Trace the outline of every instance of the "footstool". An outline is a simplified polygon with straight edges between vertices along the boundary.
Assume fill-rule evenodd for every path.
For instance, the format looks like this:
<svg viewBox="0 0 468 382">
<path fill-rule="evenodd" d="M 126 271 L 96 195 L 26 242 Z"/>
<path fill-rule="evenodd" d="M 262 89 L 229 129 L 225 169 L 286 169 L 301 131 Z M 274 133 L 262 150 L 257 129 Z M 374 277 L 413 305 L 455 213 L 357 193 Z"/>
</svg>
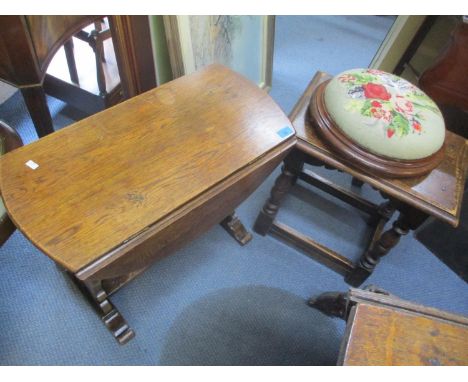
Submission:
<svg viewBox="0 0 468 382">
<path fill-rule="evenodd" d="M 119 343 L 125 343 L 135 335 L 109 298 L 111 294 L 150 266 L 154 261 L 170 254 L 220 222 L 242 245 L 252 238 L 232 211 L 250 195 L 282 160 L 295 144 L 294 130 L 289 120 L 268 94 L 238 74 L 220 65 L 212 65 L 192 75 L 180 78 L 76 123 L 1 157 L 0 166 L 0 190 L 8 214 L 22 233 L 36 246 L 67 272 L 89 299 Z"/>
<path fill-rule="evenodd" d="M 333 77 L 323 72 L 318 72 L 311 81 L 290 115 L 298 140 L 295 148 L 285 159 L 281 174 L 277 179 L 269 197 L 258 216 L 253 230 L 264 236 L 269 233 L 304 252 L 345 277 L 345 281 L 353 286 L 359 286 L 370 276 L 381 258 L 397 245 L 401 236 L 419 227 L 428 217 L 432 216 L 456 227 L 458 223 L 468 161 L 467 140 L 446 130 L 443 158 L 436 158 L 436 167 L 429 172 L 419 176 L 390 177 L 374 166 L 366 166 L 350 155 L 338 153 L 335 147 L 323 139 L 323 135 L 311 120 L 309 112 L 310 101 L 321 84 Z M 348 258 L 328 248 L 276 219 L 282 201 L 298 179 L 318 188 L 362 211 L 370 216 L 369 223 L 373 229 L 368 244 L 359 260 L 355 264 Z M 362 197 L 359 193 L 336 184 L 330 180 L 304 167 L 305 162 L 314 166 L 322 166 L 349 174 L 353 177 L 353 185 L 358 186 L 367 183 L 381 194 L 387 201 L 378 205 Z M 400 214 L 391 227 L 384 232 L 385 225 L 396 211 Z M 430 148 L 439 156 L 441 145 Z M 395 132 L 389 132 L 387 137 L 391 138 Z"/>
</svg>

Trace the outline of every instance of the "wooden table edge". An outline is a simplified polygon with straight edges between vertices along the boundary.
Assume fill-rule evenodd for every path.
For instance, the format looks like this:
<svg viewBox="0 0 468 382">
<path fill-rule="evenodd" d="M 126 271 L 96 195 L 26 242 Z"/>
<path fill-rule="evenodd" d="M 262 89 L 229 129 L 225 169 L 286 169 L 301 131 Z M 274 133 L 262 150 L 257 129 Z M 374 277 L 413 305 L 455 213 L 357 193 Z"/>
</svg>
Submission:
<svg viewBox="0 0 468 382">
<path fill-rule="evenodd" d="M 145 241 L 147 237 L 151 236 L 171 224 L 172 221 L 199 205 L 203 202 L 202 197 L 215 194 L 219 192 L 224 188 L 234 183 L 239 179 L 254 171 L 255 167 L 250 166 L 254 164 L 257 166 L 267 163 L 270 159 L 290 150 L 296 145 L 296 137 L 293 135 L 285 140 L 275 147 L 268 151 L 262 156 L 255 161 L 245 165 L 232 174 L 227 178 L 222 180 L 214 185 L 209 189 L 197 195 L 178 208 L 153 223 L 111 249 L 98 258 L 77 269 L 71 270 L 79 279 L 83 280 L 89 278 L 94 273 L 96 268 L 101 269 L 114 261 L 126 253 L 132 248 Z"/>
</svg>

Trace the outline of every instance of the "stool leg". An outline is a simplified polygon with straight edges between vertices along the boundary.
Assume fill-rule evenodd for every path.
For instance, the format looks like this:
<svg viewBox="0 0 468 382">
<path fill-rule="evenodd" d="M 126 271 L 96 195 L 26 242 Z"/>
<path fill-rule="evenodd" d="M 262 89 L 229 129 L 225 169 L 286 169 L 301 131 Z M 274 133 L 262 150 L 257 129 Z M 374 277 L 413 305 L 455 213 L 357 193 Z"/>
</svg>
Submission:
<svg viewBox="0 0 468 382">
<path fill-rule="evenodd" d="M 240 220 L 236 215 L 234 211 L 233 213 L 226 217 L 220 224 L 239 244 L 244 245 L 248 243 L 252 239 L 252 235 L 246 229 Z"/>
<path fill-rule="evenodd" d="M 395 205 L 400 212 L 398 219 L 393 224 L 392 228 L 383 233 L 378 240 L 373 240 L 373 243 L 360 259 L 354 270 L 345 277 L 345 281 L 349 284 L 356 287 L 362 284 L 372 273 L 381 258 L 389 253 L 398 243 L 402 235 L 408 234 L 410 230 L 415 230 L 428 218 L 427 214 L 415 208 L 393 201 L 393 205 Z"/>
<path fill-rule="evenodd" d="M 364 254 L 360 259 L 354 270 L 345 277 L 345 281 L 352 286 L 358 287 L 371 275 L 381 258 L 389 253 L 391 249 L 397 245 L 402 235 L 407 235 L 410 229 L 406 216 L 400 213 L 399 217 L 393 224 L 392 228 L 384 232 L 380 237 Z"/>
<path fill-rule="evenodd" d="M 259 214 L 254 225 L 254 231 L 262 235 L 266 235 L 269 231 L 279 210 L 280 204 L 289 190 L 295 183 L 299 174 L 302 170 L 304 162 L 300 160 L 298 155 L 293 152 L 293 153 L 286 158 L 282 167 L 281 172 L 274 185 L 271 191 L 269 199 L 267 200 Z"/>
</svg>

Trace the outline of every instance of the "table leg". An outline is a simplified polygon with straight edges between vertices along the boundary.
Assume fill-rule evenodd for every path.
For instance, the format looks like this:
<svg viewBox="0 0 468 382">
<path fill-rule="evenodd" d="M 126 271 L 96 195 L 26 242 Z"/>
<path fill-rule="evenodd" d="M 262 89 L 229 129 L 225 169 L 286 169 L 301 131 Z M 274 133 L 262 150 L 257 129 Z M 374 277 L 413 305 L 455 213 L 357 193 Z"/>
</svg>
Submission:
<svg viewBox="0 0 468 382">
<path fill-rule="evenodd" d="M 248 243 L 252 238 L 251 233 L 247 231 L 245 227 L 235 213 L 234 211 L 233 213 L 225 218 L 220 224 L 239 244 L 244 245 Z"/>
<path fill-rule="evenodd" d="M 114 337 L 121 345 L 125 344 L 132 339 L 135 335 L 134 331 L 129 327 L 126 321 L 121 314 L 110 301 L 108 296 L 102 286 L 102 282 L 99 280 L 90 280 L 82 281 L 78 279 L 74 275 L 67 272 L 67 273 L 92 305 Z"/>
<path fill-rule="evenodd" d="M 21 90 L 23 97 L 39 138 L 54 132 L 52 119 L 50 113 L 47 102 L 45 93 L 41 85 L 35 86 L 21 88 Z"/>
<path fill-rule="evenodd" d="M 400 207 L 400 213 L 398 218 L 393 224 L 391 228 L 383 233 L 377 240 L 373 240 L 372 243 L 360 259 L 354 270 L 345 277 L 345 281 L 349 284 L 356 287 L 362 284 L 372 273 L 382 257 L 386 255 L 397 245 L 400 240 L 401 236 L 408 234 L 410 230 L 415 230 L 427 219 L 427 215 L 415 209 L 408 206 Z"/>
<path fill-rule="evenodd" d="M 280 204 L 289 190 L 295 183 L 299 174 L 302 170 L 304 162 L 300 158 L 298 152 L 292 152 L 284 161 L 279 177 L 277 178 L 271 191 L 269 199 L 267 200 L 259 214 L 254 225 L 254 230 L 261 235 L 266 235 L 269 231 L 279 210 Z"/>
</svg>

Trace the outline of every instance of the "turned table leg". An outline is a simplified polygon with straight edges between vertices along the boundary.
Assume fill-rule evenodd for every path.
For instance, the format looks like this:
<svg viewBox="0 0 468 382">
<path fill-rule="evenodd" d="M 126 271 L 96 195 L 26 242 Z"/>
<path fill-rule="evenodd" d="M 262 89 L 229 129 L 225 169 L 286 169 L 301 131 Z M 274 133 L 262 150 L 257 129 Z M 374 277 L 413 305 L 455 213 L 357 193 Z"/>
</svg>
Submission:
<svg viewBox="0 0 468 382">
<path fill-rule="evenodd" d="M 244 245 L 248 243 L 252 238 L 251 233 L 247 231 L 245 227 L 235 213 L 234 211 L 233 213 L 226 217 L 220 224 L 239 244 Z"/>
<path fill-rule="evenodd" d="M 266 235 L 269 231 L 279 210 L 280 204 L 289 190 L 296 182 L 298 175 L 301 171 L 303 166 L 303 161 L 299 160 L 299 156 L 296 152 L 292 152 L 285 160 L 281 170 L 281 173 L 276 180 L 269 197 L 259 214 L 254 225 L 254 231 L 262 235 Z"/>
</svg>

